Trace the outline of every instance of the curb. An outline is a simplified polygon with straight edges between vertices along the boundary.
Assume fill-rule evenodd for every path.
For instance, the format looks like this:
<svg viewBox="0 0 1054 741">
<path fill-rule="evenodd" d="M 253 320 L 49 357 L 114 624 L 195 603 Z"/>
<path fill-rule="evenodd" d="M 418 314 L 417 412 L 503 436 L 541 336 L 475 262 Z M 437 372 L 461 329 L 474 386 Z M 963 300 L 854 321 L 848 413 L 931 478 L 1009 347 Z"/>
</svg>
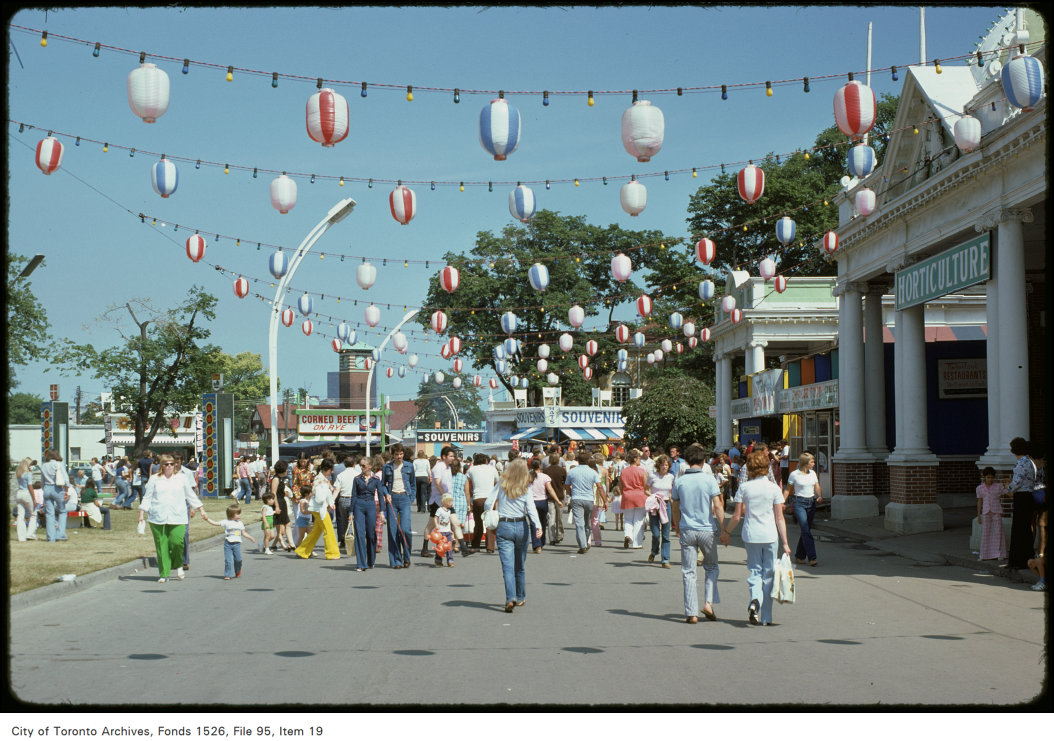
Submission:
<svg viewBox="0 0 1054 741">
<path fill-rule="evenodd" d="M 81 591 L 106 581 L 135 573 L 140 570 L 156 568 L 156 559 L 153 555 L 135 559 L 126 563 L 77 576 L 75 580 L 70 582 L 57 582 L 9 596 L 9 611 L 14 612 L 31 607 Z M 220 544 L 225 536 L 222 533 L 199 541 L 191 542 L 189 550 L 193 553 Z"/>
<path fill-rule="evenodd" d="M 844 529 L 825 523 L 812 525 L 814 530 L 826 532 L 877 548 L 920 563 L 953 565 L 987 573 L 1016 584 L 1035 584 L 1039 579 L 1031 571 L 1025 570 L 1016 571 L 1001 567 L 996 562 L 983 562 L 976 559 L 954 554 L 938 553 L 930 553 L 914 548 L 897 548 L 895 536 L 881 540 L 871 540 L 851 530 Z"/>
</svg>

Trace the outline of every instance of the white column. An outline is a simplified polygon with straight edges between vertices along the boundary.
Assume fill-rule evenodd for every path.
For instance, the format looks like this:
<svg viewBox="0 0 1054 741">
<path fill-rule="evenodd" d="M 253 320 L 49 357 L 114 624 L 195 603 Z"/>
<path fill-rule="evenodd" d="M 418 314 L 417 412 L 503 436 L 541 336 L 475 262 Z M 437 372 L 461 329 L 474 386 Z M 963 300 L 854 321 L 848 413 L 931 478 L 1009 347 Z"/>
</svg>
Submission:
<svg viewBox="0 0 1054 741">
<path fill-rule="evenodd" d="M 901 390 L 903 386 L 903 359 L 904 333 L 903 328 L 904 320 L 902 312 L 894 311 L 894 406 L 895 432 L 894 449 L 901 444 L 904 439 L 903 425 L 904 415 Z"/>
<path fill-rule="evenodd" d="M 864 357 L 861 291 L 859 284 L 849 283 L 845 287 L 839 302 L 839 329 L 838 333 L 840 446 L 834 457 L 834 461 L 850 461 L 873 460 L 867 453 L 865 433 L 865 422 Z"/>
<path fill-rule="evenodd" d="M 716 436 L 718 449 L 726 450 L 732 445 L 732 427 L 730 414 L 731 400 L 731 357 L 726 353 L 716 353 L 716 387 L 717 413 Z"/>
<path fill-rule="evenodd" d="M 988 445 L 984 454 L 977 463 L 981 467 L 998 463 L 1002 465 L 1011 461 L 1008 445 L 1009 438 L 1003 437 L 1001 429 L 1001 388 L 999 380 L 1000 359 L 999 355 L 998 280 L 992 279 L 986 283 L 986 359 L 987 382 Z"/>
<path fill-rule="evenodd" d="M 880 461 L 888 455 L 886 441 L 885 373 L 884 356 L 882 298 L 884 287 L 873 287 L 866 293 L 864 321 L 866 336 L 864 347 L 866 431 L 866 447 Z"/>
<path fill-rule="evenodd" d="M 760 372 L 765 369 L 765 356 L 764 352 L 767 342 L 760 340 L 753 340 L 749 345 L 747 352 L 747 364 L 751 369 L 747 371 L 748 374 Z"/>
<path fill-rule="evenodd" d="M 897 379 L 898 437 L 896 447 L 890 458 L 902 462 L 907 461 L 924 463 L 936 460 L 928 446 L 927 387 L 925 347 L 925 332 L 924 305 L 920 304 L 898 312 L 900 335 L 895 339 L 902 345 L 899 360 L 902 367 Z"/>
<path fill-rule="evenodd" d="M 1000 448 L 1009 446 L 1009 440 L 1019 436 L 1028 439 L 1030 435 L 1026 290 L 1022 219 L 1031 220 L 1031 212 L 1014 212 L 1006 211 L 998 227 L 995 257 L 995 275 L 999 284 L 997 302 L 999 368 L 998 375 L 1000 394 Z"/>
</svg>

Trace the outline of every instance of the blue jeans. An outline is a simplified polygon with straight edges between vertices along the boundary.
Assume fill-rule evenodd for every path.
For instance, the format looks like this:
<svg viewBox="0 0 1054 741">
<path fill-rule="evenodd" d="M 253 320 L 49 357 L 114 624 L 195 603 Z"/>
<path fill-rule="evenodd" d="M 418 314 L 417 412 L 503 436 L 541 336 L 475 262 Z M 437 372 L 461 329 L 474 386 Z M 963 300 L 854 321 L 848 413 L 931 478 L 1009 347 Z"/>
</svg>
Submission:
<svg viewBox="0 0 1054 741">
<path fill-rule="evenodd" d="M 250 478 L 239 478 L 239 493 L 237 496 L 238 500 L 244 497 L 244 503 L 247 504 L 251 501 L 252 495 L 252 490 Z"/>
<path fill-rule="evenodd" d="M 528 521 L 519 522 L 499 522 L 496 534 L 497 549 L 501 563 L 505 587 L 506 602 L 514 601 L 518 602 L 525 599 L 525 567 L 528 537 Z"/>
<path fill-rule="evenodd" d="M 770 543 L 744 543 L 746 551 L 746 563 L 748 570 L 747 582 L 751 600 L 756 599 L 760 605 L 760 619 L 762 623 L 770 623 L 772 619 L 772 601 L 771 592 L 774 581 L 774 568 L 777 557 L 778 540 Z"/>
<path fill-rule="evenodd" d="M 373 568 L 376 552 L 376 544 L 375 529 L 377 514 L 376 505 L 372 497 L 354 497 L 352 506 L 354 529 L 354 538 L 357 568 Z"/>
<path fill-rule="evenodd" d="M 794 496 L 792 502 L 794 514 L 800 528 L 800 535 L 796 547 L 795 555 L 799 559 L 817 560 L 815 541 L 811 532 L 816 508 L 815 499 Z"/>
<path fill-rule="evenodd" d="M 572 499 L 571 504 L 576 532 L 576 538 L 579 548 L 586 548 L 588 545 L 588 537 L 587 532 L 590 525 L 593 510 L 595 505 L 592 500 Z"/>
<path fill-rule="evenodd" d="M 239 576 L 242 566 L 241 542 L 231 542 L 224 540 L 224 561 L 225 563 L 224 576 L 229 578 Z"/>
<path fill-rule="evenodd" d="M 131 491 L 129 482 L 122 478 L 120 478 L 115 481 L 116 495 L 114 501 L 114 506 L 129 507 L 135 498 L 133 492 Z"/>
<path fill-rule="evenodd" d="M 652 557 L 660 552 L 660 525 L 661 527 L 661 561 L 664 563 L 670 563 L 670 552 L 671 548 L 670 543 L 671 519 L 672 515 L 671 504 L 668 500 L 665 504 L 667 511 L 667 519 L 666 523 L 662 523 L 658 514 L 649 514 L 649 525 L 652 536 L 651 553 Z"/>
<path fill-rule="evenodd" d="M 546 546 L 546 530 L 545 525 L 548 515 L 548 500 L 536 501 L 534 503 L 536 507 L 542 527 L 542 538 L 535 538 L 533 532 L 531 533 L 532 547 L 537 548 Z"/>
<path fill-rule="evenodd" d="M 396 568 L 404 564 L 410 563 L 412 537 L 411 516 L 411 497 L 407 494 L 391 494 L 392 504 L 386 508 L 388 536 L 389 562 L 391 567 Z"/>
<path fill-rule="evenodd" d="M 46 519 L 46 533 L 48 541 L 67 540 L 66 530 L 67 516 L 65 509 L 65 490 L 52 485 L 44 485 L 43 490 L 43 497 Z"/>
</svg>

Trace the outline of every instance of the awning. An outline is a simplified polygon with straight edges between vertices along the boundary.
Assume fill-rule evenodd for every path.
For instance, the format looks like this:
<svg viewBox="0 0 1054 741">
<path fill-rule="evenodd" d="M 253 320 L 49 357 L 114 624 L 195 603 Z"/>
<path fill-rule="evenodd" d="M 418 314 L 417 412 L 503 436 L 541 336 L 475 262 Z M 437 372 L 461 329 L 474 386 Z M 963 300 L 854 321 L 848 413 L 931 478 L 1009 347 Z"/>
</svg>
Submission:
<svg viewBox="0 0 1054 741">
<path fill-rule="evenodd" d="M 316 436 L 308 435 L 302 435 L 298 436 L 298 442 L 303 442 L 313 444 L 360 444 L 365 445 L 367 437 L 365 433 L 359 434 L 329 436 L 321 435 Z M 397 442 L 402 442 L 402 438 L 397 437 L 388 433 L 383 433 L 375 432 L 370 435 L 370 439 L 371 445 L 380 445 L 382 441 L 382 437 L 386 437 L 386 444 L 393 444 Z"/>
<path fill-rule="evenodd" d="M 174 437 L 170 435 L 157 434 L 149 444 L 154 445 L 195 446 L 195 438 L 192 434 L 179 437 Z M 135 445 L 135 434 L 112 434 L 110 440 L 111 444 L 117 446 L 131 446 Z M 100 442 L 105 443 L 105 437 Z"/>
<path fill-rule="evenodd" d="M 560 428 L 561 434 L 572 440 L 581 441 L 595 441 L 618 440 L 624 437 L 624 427 L 608 428 L 592 428 Z"/>
<path fill-rule="evenodd" d="M 524 430 L 520 430 L 505 439 L 510 440 L 533 439 L 546 440 L 546 427 L 533 427 Z"/>
</svg>

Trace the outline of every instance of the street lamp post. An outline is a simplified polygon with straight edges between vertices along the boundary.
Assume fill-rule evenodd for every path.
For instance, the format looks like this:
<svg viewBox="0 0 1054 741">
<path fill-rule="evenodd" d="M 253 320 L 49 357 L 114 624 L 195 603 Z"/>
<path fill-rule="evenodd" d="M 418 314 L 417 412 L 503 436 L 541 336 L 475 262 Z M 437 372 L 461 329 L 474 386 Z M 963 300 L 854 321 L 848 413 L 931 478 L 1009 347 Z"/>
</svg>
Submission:
<svg viewBox="0 0 1054 741">
<path fill-rule="evenodd" d="M 367 377 L 366 388 L 366 453 L 367 459 L 370 455 L 371 443 L 371 424 L 372 398 L 371 393 L 374 371 L 372 368 Z M 408 312 L 396 326 L 390 330 L 388 334 L 377 348 L 379 360 L 381 353 L 393 335 L 407 322 L 418 314 L 419 310 L 415 309 Z"/>
<path fill-rule="evenodd" d="M 290 282 L 300 263 L 313 246 L 331 226 L 343 220 L 356 207 L 356 201 L 349 198 L 339 202 L 330 209 L 327 214 L 307 235 L 298 248 L 286 273 L 279 282 L 273 302 L 269 330 L 269 359 L 271 431 L 271 462 L 273 466 L 277 462 L 279 454 L 279 440 L 277 410 L 278 397 L 277 374 L 277 341 L 278 327 L 284 299 Z"/>
<path fill-rule="evenodd" d="M 440 395 L 439 399 L 440 398 L 444 400 L 450 409 L 452 413 L 453 417 L 453 425 L 455 430 L 460 429 L 460 423 L 458 415 L 455 407 L 449 399 L 444 395 Z"/>
</svg>

